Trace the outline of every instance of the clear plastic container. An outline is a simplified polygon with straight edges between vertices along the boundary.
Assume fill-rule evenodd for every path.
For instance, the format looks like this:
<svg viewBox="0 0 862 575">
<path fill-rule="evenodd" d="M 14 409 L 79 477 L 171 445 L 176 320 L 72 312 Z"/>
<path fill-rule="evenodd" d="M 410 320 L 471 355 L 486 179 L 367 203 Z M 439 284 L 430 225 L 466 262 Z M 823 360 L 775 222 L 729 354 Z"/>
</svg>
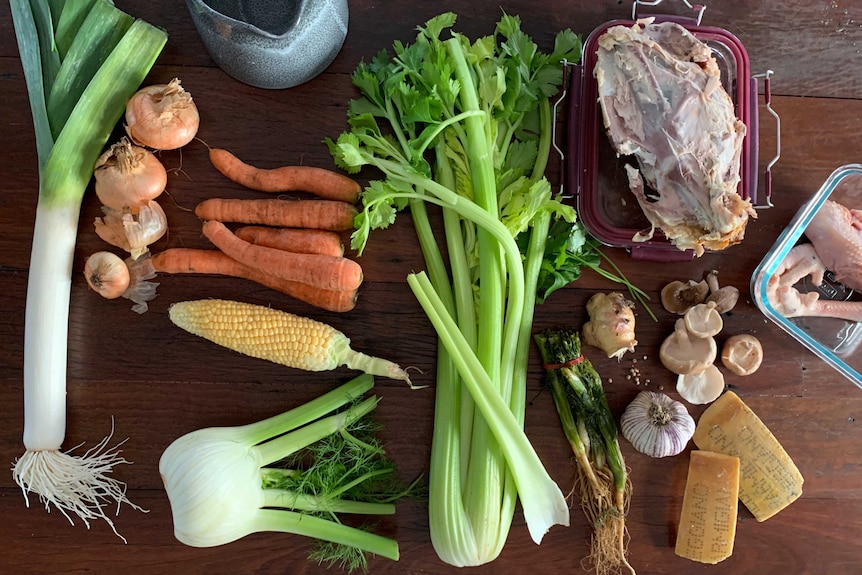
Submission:
<svg viewBox="0 0 862 575">
<path fill-rule="evenodd" d="M 611 146 L 603 124 L 596 80 L 593 73 L 596 64 L 598 38 L 609 28 L 616 25 L 633 26 L 635 20 L 612 20 L 595 29 L 585 41 L 581 66 L 575 66 L 568 87 L 569 99 L 566 177 L 571 189 L 577 190 L 577 205 L 580 218 L 587 230 L 597 239 L 606 245 L 627 248 L 633 258 L 661 261 L 681 261 L 693 259 L 693 250 L 682 251 L 674 246 L 657 229 L 652 239 L 642 242 L 633 242 L 633 237 L 650 226 L 635 197 L 629 189 L 624 164 L 636 164 L 635 159 L 625 156 L 619 158 Z M 683 26 L 696 37 L 710 46 L 720 70 L 723 86 L 734 102 L 737 117 L 745 123 L 747 130 L 742 149 L 739 194 L 756 204 L 755 196 L 757 189 L 758 87 L 757 80 L 751 76 L 747 52 L 739 40 L 731 33 L 721 28 L 699 25 L 694 19 L 671 16 L 653 16 L 656 22 L 673 21 Z"/>
<path fill-rule="evenodd" d="M 794 247 L 810 243 L 806 230 L 814 218 L 826 205 L 827 200 L 836 202 L 851 210 L 862 210 L 862 164 L 851 164 L 840 167 L 832 173 L 817 193 L 800 208 L 753 273 L 751 281 L 751 293 L 758 308 L 771 320 L 810 350 L 857 385 L 862 388 L 862 352 L 858 349 L 862 341 L 862 322 L 831 317 L 802 316 L 794 317 L 781 306 L 779 298 L 770 292 L 770 280 L 776 283 L 784 266 L 794 258 Z M 858 315 L 862 319 L 862 295 L 857 284 L 855 290 L 838 281 L 828 264 L 824 280 L 818 287 L 808 275 L 792 286 L 801 294 L 817 292 L 819 300 L 846 301 L 858 305 Z M 836 245 L 835 250 L 827 250 L 831 243 L 822 244 L 818 255 L 827 263 L 832 256 L 829 252 L 837 253 L 859 269 L 858 276 L 862 277 L 862 248 L 853 251 L 852 245 L 862 245 L 862 218 L 858 228 L 836 220 L 835 227 L 848 243 Z M 842 277 L 847 283 L 854 283 Z"/>
</svg>

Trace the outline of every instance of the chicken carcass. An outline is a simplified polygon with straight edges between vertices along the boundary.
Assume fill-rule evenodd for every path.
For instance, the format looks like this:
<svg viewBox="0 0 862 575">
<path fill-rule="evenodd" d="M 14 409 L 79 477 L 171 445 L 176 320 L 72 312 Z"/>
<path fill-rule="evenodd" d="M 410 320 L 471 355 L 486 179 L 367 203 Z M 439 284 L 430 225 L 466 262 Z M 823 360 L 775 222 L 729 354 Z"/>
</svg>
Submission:
<svg viewBox="0 0 862 575">
<path fill-rule="evenodd" d="M 693 249 L 699 257 L 706 249 L 719 250 L 742 241 L 749 216 L 757 217 L 750 202 L 736 192 L 740 179 L 740 157 L 747 126 L 735 116 L 733 101 L 722 86 L 720 72 L 710 48 L 677 23 L 670 22 L 654 23 L 651 17 L 629 26 L 611 26 L 598 40 L 597 62 L 594 71 L 603 118 L 611 143 L 618 155 L 634 155 L 640 168 L 625 165 L 630 188 L 651 225 L 649 233 L 639 233 L 633 239 L 640 242 L 650 239 L 657 227 L 679 250 Z"/>
<path fill-rule="evenodd" d="M 862 302 L 821 300 L 817 292 L 800 293 L 793 285 L 806 276 L 811 276 L 812 283 L 819 286 L 822 282 L 826 271 L 831 271 L 837 281 L 854 290 L 862 290 L 862 211 L 849 209 L 838 202 L 826 200 L 811 220 L 804 233 L 810 242 L 794 246 L 789 252 L 767 284 L 767 298 L 777 311 L 788 318 L 806 316 L 832 317 L 852 321 L 862 321 Z"/>
</svg>

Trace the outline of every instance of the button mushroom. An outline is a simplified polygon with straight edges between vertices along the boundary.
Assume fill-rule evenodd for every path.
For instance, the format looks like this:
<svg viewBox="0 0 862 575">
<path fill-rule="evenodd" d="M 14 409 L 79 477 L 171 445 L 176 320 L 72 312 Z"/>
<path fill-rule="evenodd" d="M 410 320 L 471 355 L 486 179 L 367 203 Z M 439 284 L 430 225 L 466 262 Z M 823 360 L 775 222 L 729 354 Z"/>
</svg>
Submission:
<svg viewBox="0 0 862 575">
<path fill-rule="evenodd" d="M 689 374 L 702 372 L 712 365 L 717 356 L 717 346 L 713 337 L 697 337 L 691 334 L 686 327 L 684 318 L 679 318 L 675 324 L 674 332 L 665 339 L 660 348 L 660 361 L 670 371 L 677 374 Z"/>
<path fill-rule="evenodd" d="M 763 357 L 763 352 L 761 344 L 757 338 L 751 335 L 745 334 L 740 334 L 729 337 L 722 348 L 721 360 L 724 366 L 729 370 L 737 375 L 743 376 L 752 374 L 758 369 L 761 364 Z"/>
<path fill-rule="evenodd" d="M 602 349 L 609 358 L 620 359 L 626 351 L 634 351 L 637 342 L 634 331 L 635 327 L 635 318 L 632 308 L 632 302 L 627 300 L 622 293 L 612 292 L 608 294 L 598 293 L 590 298 L 586 306 L 590 319 L 583 327 L 584 343 Z"/>
<path fill-rule="evenodd" d="M 692 404 L 703 404 L 710 403 L 719 397 L 724 390 L 725 384 L 723 375 L 715 365 L 710 365 L 703 371 L 696 373 L 682 374 L 678 376 L 676 388 L 682 398 Z"/>
<path fill-rule="evenodd" d="M 682 315 L 693 306 L 704 302 L 709 294 L 709 288 L 707 283 L 704 279 L 699 282 L 692 280 L 686 282 L 677 280 L 669 283 L 661 290 L 661 299 L 663 307 L 669 312 Z"/>
<path fill-rule="evenodd" d="M 709 296 L 706 298 L 706 302 L 715 302 L 718 313 L 725 313 L 733 309 L 738 301 L 739 297 L 739 289 L 733 286 L 729 286 L 719 287 L 717 270 L 712 270 L 706 276 L 705 280 L 709 289 Z"/>
<path fill-rule="evenodd" d="M 691 334 L 697 337 L 708 337 L 717 335 L 723 327 L 723 321 L 715 302 L 708 302 L 694 306 L 687 311 L 683 317 L 686 327 Z"/>
</svg>

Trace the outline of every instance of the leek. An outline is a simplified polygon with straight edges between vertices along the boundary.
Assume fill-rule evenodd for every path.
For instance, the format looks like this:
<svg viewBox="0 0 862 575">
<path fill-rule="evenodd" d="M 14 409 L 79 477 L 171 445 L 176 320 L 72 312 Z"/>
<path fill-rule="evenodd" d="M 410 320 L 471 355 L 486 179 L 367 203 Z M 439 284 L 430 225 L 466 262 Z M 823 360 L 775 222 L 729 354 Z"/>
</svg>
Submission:
<svg viewBox="0 0 862 575">
<path fill-rule="evenodd" d="M 14 462 L 13 475 L 29 506 L 28 492 L 37 494 L 48 510 L 53 503 L 71 522 L 74 514 L 87 525 L 90 519 L 101 518 L 114 528 L 104 510 L 110 502 L 127 502 L 124 485 L 108 475 L 117 463 L 126 463 L 116 447 L 107 448 L 108 437 L 80 456 L 60 451 L 65 437 L 67 337 L 72 270 L 80 207 L 97 159 L 122 114 L 127 99 L 138 89 L 167 40 L 164 32 L 140 20 L 130 23 L 120 37 L 113 28 L 128 17 L 103 17 L 119 11 L 107 0 L 97 0 L 85 16 L 78 2 L 10 0 L 11 10 L 34 123 L 40 180 L 26 300 L 24 363 L 24 455 Z M 58 27 L 62 27 L 63 44 L 55 43 Z"/>
<path fill-rule="evenodd" d="M 327 143 L 338 165 L 352 173 L 371 165 L 385 175 L 365 189 L 352 244 L 361 254 L 371 230 L 390 226 L 399 210 L 409 207 L 429 272 L 409 275 L 408 283 L 438 333 L 437 389 L 429 487 L 429 517 L 432 543 L 440 559 L 455 566 L 481 565 L 497 558 L 507 538 L 519 497 L 531 536 L 537 544 L 552 525 L 569 523 L 568 509 L 563 494 L 544 468 L 523 430 L 528 349 L 538 278 L 550 224 L 555 220 L 574 225 L 575 211 L 554 195 L 544 173 L 549 152 L 552 121 L 549 100 L 562 82 L 561 60 L 578 61 L 581 40 L 569 30 L 557 34 L 553 53 L 545 54 L 521 31 L 518 17 L 503 15 L 493 35 L 472 41 L 457 32 L 443 40 L 442 33 L 454 25 L 456 16 L 448 12 L 428 21 L 410 45 L 395 43 L 393 57 L 382 51 L 370 64 L 362 63 L 352 76 L 363 97 L 349 103 L 350 131 Z M 446 240 L 438 243 L 427 215 L 427 205 L 441 206 Z M 530 237 L 523 254 L 515 239 L 521 234 Z"/>
<path fill-rule="evenodd" d="M 210 547 L 229 543 L 255 532 L 274 531 L 301 535 L 330 543 L 313 551 L 310 557 L 319 561 L 341 564 L 349 570 L 360 568 L 367 570 L 366 552 L 394 560 L 400 558 L 396 540 L 340 523 L 337 514 L 384 515 L 396 512 L 392 501 L 412 491 L 412 487 L 394 489 L 379 480 L 392 475 L 395 469 L 372 434 L 373 429 L 362 425 L 379 400 L 376 396 L 360 401 L 361 396 L 373 387 L 373 376 L 363 374 L 306 404 L 265 420 L 244 426 L 199 429 L 182 436 L 169 445 L 160 458 L 159 468 L 171 505 L 175 535 L 182 543 L 196 547 Z M 269 466 L 286 458 L 286 468 Z"/>
</svg>

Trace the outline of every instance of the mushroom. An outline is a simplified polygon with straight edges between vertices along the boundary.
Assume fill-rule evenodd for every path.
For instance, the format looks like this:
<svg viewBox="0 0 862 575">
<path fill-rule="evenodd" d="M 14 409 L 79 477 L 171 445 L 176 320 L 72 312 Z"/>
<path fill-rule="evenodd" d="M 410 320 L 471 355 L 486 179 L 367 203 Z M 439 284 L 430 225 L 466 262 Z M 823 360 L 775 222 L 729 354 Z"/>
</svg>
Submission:
<svg viewBox="0 0 862 575">
<path fill-rule="evenodd" d="M 626 351 L 633 352 L 637 343 L 634 332 L 635 326 L 635 318 L 632 308 L 632 302 L 628 300 L 619 292 L 612 292 L 608 294 L 598 293 L 590 298 L 586 307 L 590 320 L 583 325 L 584 343 L 602 349 L 609 358 L 620 359 Z"/>
<path fill-rule="evenodd" d="M 719 287 L 718 280 L 718 270 L 712 270 L 706 274 L 705 280 L 708 286 L 710 294 L 706 299 L 707 302 L 712 301 L 716 303 L 716 308 L 719 313 L 725 313 L 734 308 L 739 298 L 739 289 L 733 286 L 729 286 Z"/>
<path fill-rule="evenodd" d="M 723 375 L 715 365 L 711 365 L 699 373 L 680 374 L 677 379 L 676 389 L 682 398 L 692 404 L 703 404 L 710 403 L 719 397 L 724 390 L 725 384 Z"/>
<path fill-rule="evenodd" d="M 703 338 L 717 335 L 723 327 L 723 321 L 721 315 L 717 310 L 717 304 L 713 301 L 693 306 L 685 313 L 683 318 L 687 329 L 694 336 Z"/>
<path fill-rule="evenodd" d="M 687 330 L 684 318 L 679 318 L 675 324 L 674 332 L 665 339 L 660 348 L 660 361 L 670 371 L 677 374 L 692 374 L 704 371 L 715 361 L 717 353 L 717 346 L 713 337 L 707 337 L 703 338 L 694 336 Z"/>
<path fill-rule="evenodd" d="M 678 280 L 669 283 L 661 290 L 661 298 L 662 304 L 668 312 L 675 313 L 682 316 L 688 309 L 696 305 L 704 302 L 709 293 L 709 288 L 707 282 L 703 280 L 697 282 L 693 280 L 683 281 Z"/>
<path fill-rule="evenodd" d="M 736 375 L 745 376 L 753 373 L 760 367 L 763 357 L 763 352 L 761 344 L 757 338 L 751 335 L 745 334 L 740 334 L 729 337 L 722 348 L 721 360 L 724 366 Z"/>
</svg>

